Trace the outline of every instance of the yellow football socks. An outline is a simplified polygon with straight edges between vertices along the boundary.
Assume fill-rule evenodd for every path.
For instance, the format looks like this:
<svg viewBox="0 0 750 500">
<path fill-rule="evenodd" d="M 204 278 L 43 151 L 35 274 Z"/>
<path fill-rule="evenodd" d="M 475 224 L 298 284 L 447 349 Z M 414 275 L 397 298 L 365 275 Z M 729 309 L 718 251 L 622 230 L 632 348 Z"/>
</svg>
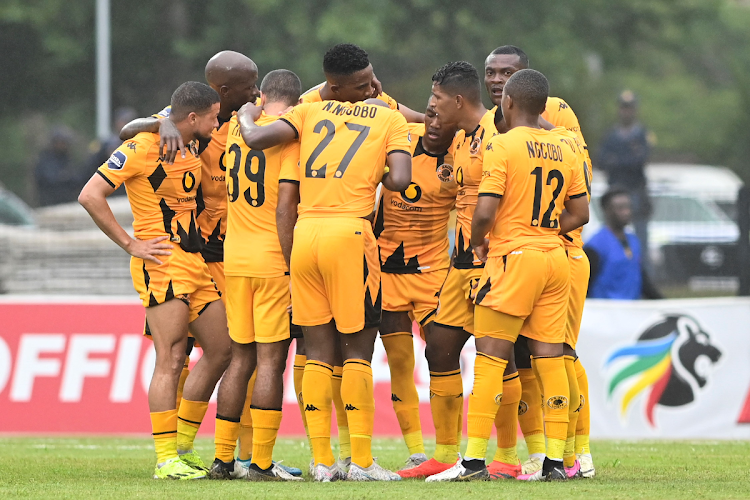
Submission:
<svg viewBox="0 0 750 500">
<path fill-rule="evenodd" d="M 522 389 L 522 393 L 518 411 L 519 416 L 518 420 L 527 445 L 529 455 L 542 455 L 546 454 L 546 446 L 544 436 L 544 429 L 543 412 L 541 402 L 542 395 L 540 386 L 536 376 L 531 368 L 519 368 L 518 371 Z"/>
<path fill-rule="evenodd" d="M 150 415 L 152 426 L 152 434 L 154 441 L 157 458 L 157 463 L 160 464 L 178 456 L 176 448 L 177 424 L 177 409 L 160 412 L 151 412 Z"/>
<path fill-rule="evenodd" d="M 195 438 L 207 410 L 208 402 L 190 401 L 183 398 L 179 406 L 177 424 L 177 435 L 176 444 L 178 453 L 184 453 L 192 451 Z"/>
<path fill-rule="evenodd" d="M 330 444 L 330 435 L 332 404 L 332 379 L 333 367 L 323 362 L 308 359 L 306 363 L 302 386 L 303 397 L 305 404 L 305 411 L 312 449 L 313 458 L 315 464 L 321 463 L 327 466 L 333 465 L 335 461 Z"/>
<path fill-rule="evenodd" d="M 226 463 L 230 462 L 234 459 L 235 453 L 235 448 L 240 430 L 240 421 L 237 419 L 230 419 L 217 414 L 215 422 L 215 457 Z"/>
<path fill-rule="evenodd" d="M 565 467 L 573 467 L 576 459 L 575 452 L 575 435 L 580 406 L 580 393 L 575 369 L 574 358 L 567 355 L 563 357 L 570 391 L 570 400 L 568 410 L 568 416 L 569 420 L 567 429 L 566 442 L 564 454 L 564 463 Z"/>
<path fill-rule="evenodd" d="M 561 461 L 563 458 L 568 426 L 568 409 L 570 397 L 570 391 L 563 356 L 556 357 L 532 357 L 532 364 L 536 370 L 541 381 L 544 406 L 545 435 L 547 439 L 547 456 L 552 460 Z"/>
<path fill-rule="evenodd" d="M 497 449 L 493 460 L 516 466 L 519 462 L 516 449 L 518 426 L 518 407 L 522 392 L 521 383 L 518 373 L 513 373 L 503 377 L 503 392 L 501 405 L 496 415 L 495 424 L 497 435 Z"/>
<path fill-rule="evenodd" d="M 508 361 L 479 352 L 476 355 L 474 370 L 474 384 L 472 392 L 469 398 L 468 417 L 468 442 L 465 457 L 469 459 L 477 459 L 484 460 L 486 456 L 487 446 L 495 419 L 503 397 L 503 374 Z"/>
<path fill-rule="evenodd" d="M 265 409 L 251 408 L 254 431 L 252 462 L 262 469 L 267 469 L 271 466 L 273 450 L 282 418 L 282 411 L 279 409 Z"/>
<path fill-rule="evenodd" d="M 334 366 L 332 377 L 332 391 L 333 403 L 336 409 L 337 428 L 338 432 L 339 450 L 339 459 L 343 460 L 351 457 L 351 450 L 349 426 L 343 400 L 341 394 L 343 366 Z"/>
<path fill-rule="evenodd" d="M 419 408 L 419 398 L 414 379 L 414 372 L 415 364 L 413 339 L 411 332 L 400 332 L 381 337 L 387 355 L 391 382 L 391 397 L 394 410 L 410 454 L 425 453 L 424 444 L 422 435 Z"/>
<path fill-rule="evenodd" d="M 369 467 L 373 462 L 371 450 L 371 445 L 374 423 L 375 405 L 373 391 L 373 379 L 372 370 L 369 362 L 359 359 L 349 359 L 344 364 L 342 382 L 342 395 L 347 413 L 351 443 L 352 462 L 363 468 Z"/>
<path fill-rule="evenodd" d="M 176 408 L 180 409 L 179 408 L 180 403 L 182 399 L 183 390 L 184 388 L 185 382 L 190 372 L 189 365 L 190 361 L 190 357 L 186 356 L 185 360 L 180 376 L 178 383 L 176 399 Z"/>
<path fill-rule="evenodd" d="M 305 355 L 296 354 L 294 359 L 293 372 L 293 380 L 296 398 L 299 406 L 302 422 L 309 441 L 309 434 L 305 415 L 303 398 L 302 395 L 302 383 L 305 365 L 307 359 Z"/>
<path fill-rule="evenodd" d="M 238 436 L 239 440 L 238 451 L 238 458 L 241 460 L 250 460 L 253 446 L 253 424 L 251 408 L 252 398 L 255 383 L 258 370 L 254 371 L 248 384 L 245 400 L 239 424 Z"/>
<path fill-rule="evenodd" d="M 579 359 L 576 359 L 574 364 L 581 397 L 582 406 L 579 412 L 576 429 L 575 446 L 576 453 L 585 454 L 590 453 L 589 441 L 590 427 L 590 412 L 587 374 Z"/>
<path fill-rule="evenodd" d="M 430 372 L 430 405 L 436 436 L 436 447 L 433 458 L 442 463 L 454 463 L 459 453 L 460 440 L 459 436 L 461 431 L 460 426 L 460 415 L 463 404 L 463 386 L 460 369 L 448 372 Z"/>
</svg>

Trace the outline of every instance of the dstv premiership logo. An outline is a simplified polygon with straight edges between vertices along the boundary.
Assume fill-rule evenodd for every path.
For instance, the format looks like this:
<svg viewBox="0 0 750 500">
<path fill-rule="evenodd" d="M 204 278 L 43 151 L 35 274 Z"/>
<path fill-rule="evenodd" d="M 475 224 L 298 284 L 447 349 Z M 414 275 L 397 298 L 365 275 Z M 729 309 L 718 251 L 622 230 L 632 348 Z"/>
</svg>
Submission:
<svg viewBox="0 0 750 500">
<path fill-rule="evenodd" d="M 686 315 L 676 314 L 667 316 L 645 329 L 634 344 L 617 349 L 606 360 L 605 367 L 610 373 L 607 391 L 610 401 L 616 392 L 621 395 L 620 404 L 621 417 L 625 417 L 628 409 L 639 394 L 648 389 L 649 393 L 645 401 L 645 415 L 651 427 L 656 427 L 655 410 L 657 406 L 678 407 L 694 402 L 699 391 L 706 386 L 711 369 L 721 359 L 722 353 L 711 341 L 709 335 L 694 318 Z"/>
</svg>

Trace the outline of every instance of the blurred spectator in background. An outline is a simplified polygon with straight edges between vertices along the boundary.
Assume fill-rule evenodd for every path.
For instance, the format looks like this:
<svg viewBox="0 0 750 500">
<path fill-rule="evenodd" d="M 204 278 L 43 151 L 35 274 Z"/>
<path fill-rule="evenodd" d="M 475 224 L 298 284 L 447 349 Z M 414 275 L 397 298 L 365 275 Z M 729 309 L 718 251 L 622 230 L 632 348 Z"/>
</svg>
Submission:
<svg viewBox="0 0 750 500">
<path fill-rule="evenodd" d="M 630 224 L 632 216 L 631 199 L 627 189 L 615 187 L 608 190 L 600 200 L 605 219 L 605 226 L 589 239 L 583 248 L 590 261 L 591 272 L 587 297 L 594 298 L 628 300 L 647 299 L 659 299 L 663 297 L 653 284 L 644 269 L 640 242 L 638 236 L 624 229 Z"/>
<path fill-rule="evenodd" d="M 651 205 L 648 195 L 645 167 L 650 153 L 649 135 L 646 129 L 638 120 L 638 103 L 636 95 L 631 90 L 624 90 L 619 97 L 618 122 L 606 135 L 601 145 L 598 166 L 606 172 L 609 187 L 617 186 L 625 189 L 630 195 L 632 210 L 633 226 L 644 250 L 643 259 L 648 269 L 648 220 L 651 214 Z"/>
<path fill-rule="evenodd" d="M 120 130 L 129 122 L 138 117 L 137 111 L 130 107 L 121 107 L 116 109 L 114 114 L 113 133 L 103 141 L 99 140 L 93 141 L 90 146 L 92 153 L 86 163 L 87 172 L 92 175 L 102 164 L 106 162 L 114 150 L 118 148 L 123 142 L 118 135 Z"/>
<path fill-rule="evenodd" d="M 80 173 L 73 165 L 71 150 L 73 136 L 70 130 L 65 127 L 58 127 L 52 131 L 49 146 L 42 151 L 34 172 L 39 206 L 45 206 L 74 201 L 76 200 L 83 184 L 83 179 Z"/>
</svg>

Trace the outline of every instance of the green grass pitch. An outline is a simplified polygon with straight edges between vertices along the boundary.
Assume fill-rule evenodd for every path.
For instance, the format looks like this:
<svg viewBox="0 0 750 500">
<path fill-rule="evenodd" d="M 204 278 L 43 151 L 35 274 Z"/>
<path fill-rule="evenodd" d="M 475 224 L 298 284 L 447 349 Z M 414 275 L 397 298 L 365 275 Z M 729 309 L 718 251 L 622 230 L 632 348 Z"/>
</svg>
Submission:
<svg viewBox="0 0 750 500">
<path fill-rule="evenodd" d="M 526 483 L 507 481 L 455 484 L 426 484 L 422 481 L 412 480 L 386 484 L 378 483 L 252 483 L 244 481 L 159 481 L 150 479 L 155 457 L 152 442 L 146 438 L 80 438 L 2 437 L 0 441 L 0 498 L 119 499 L 139 498 L 170 499 L 247 498 L 270 499 L 295 498 L 299 500 L 372 499 L 492 499 L 528 499 L 535 498 L 559 500 L 571 498 L 652 499 L 658 498 L 686 500 L 732 498 L 750 498 L 750 442 L 650 442 L 594 441 L 592 445 L 597 472 L 594 479 L 569 481 L 565 483 Z M 275 458 L 306 470 L 310 456 L 304 440 L 283 438 L 276 443 Z M 377 439 L 373 442 L 374 454 L 385 467 L 397 469 L 408 456 L 401 440 Z M 207 463 L 214 456 L 211 439 L 198 439 L 197 448 Z M 519 445 L 521 458 L 526 458 L 525 450 Z"/>
</svg>

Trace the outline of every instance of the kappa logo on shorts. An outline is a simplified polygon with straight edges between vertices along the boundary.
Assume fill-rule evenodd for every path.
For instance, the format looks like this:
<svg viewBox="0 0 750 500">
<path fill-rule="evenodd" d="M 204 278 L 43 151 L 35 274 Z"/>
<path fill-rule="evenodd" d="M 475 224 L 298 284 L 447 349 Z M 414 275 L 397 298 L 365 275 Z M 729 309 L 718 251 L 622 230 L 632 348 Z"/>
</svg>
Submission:
<svg viewBox="0 0 750 500">
<path fill-rule="evenodd" d="M 445 163 L 438 166 L 436 170 L 437 178 L 442 182 L 452 182 L 455 178 L 454 173 L 454 169 L 452 165 Z"/>
<path fill-rule="evenodd" d="M 528 412 L 528 405 L 525 401 L 521 400 L 519 402 L 518 411 L 518 415 L 521 416 Z"/>
<path fill-rule="evenodd" d="M 625 383 L 628 387 L 621 400 L 620 407 L 622 418 L 626 416 L 628 408 L 638 395 L 646 389 L 651 389 L 647 398 L 643 398 L 647 420 L 652 427 L 656 428 L 655 411 L 657 406 L 676 408 L 694 402 L 700 390 L 706 387 L 711 368 L 721 359 L 723 353 L 712 342 L 710 336 L 694 318 L 681 314 L 672 314 L 664 317 L 647 328 L 639 336 L 635 343 L 615 350 L 605 361 L 605 370 L 616 363 L 618 369 L 611 374 L 608 389 L 608 399 L 612 398 L 618 388 Z"/>
<path fill-rule="evenodd" d="M 499 394 L 497 394 L 494 399 L 496 405 L 501 405 L 503 394 L 501 393 Z"/>
<path fill-rule="evenodd" d="M 558 396 L 553 396 L 547 399 L 547 403 L 546 403 L 549 408 L 554 410 L 563 409 L 568 407 L 568 398 L 559 394 Z"/>
<path fill-rule="evenodd" d="M 123 152 L 119 151 L 114 151 L 110 157 L 107 161 L 107 166 L 109 170 L 121 170 L 125 165 L 127 160 L 127 156 Z"/>
</svg>

